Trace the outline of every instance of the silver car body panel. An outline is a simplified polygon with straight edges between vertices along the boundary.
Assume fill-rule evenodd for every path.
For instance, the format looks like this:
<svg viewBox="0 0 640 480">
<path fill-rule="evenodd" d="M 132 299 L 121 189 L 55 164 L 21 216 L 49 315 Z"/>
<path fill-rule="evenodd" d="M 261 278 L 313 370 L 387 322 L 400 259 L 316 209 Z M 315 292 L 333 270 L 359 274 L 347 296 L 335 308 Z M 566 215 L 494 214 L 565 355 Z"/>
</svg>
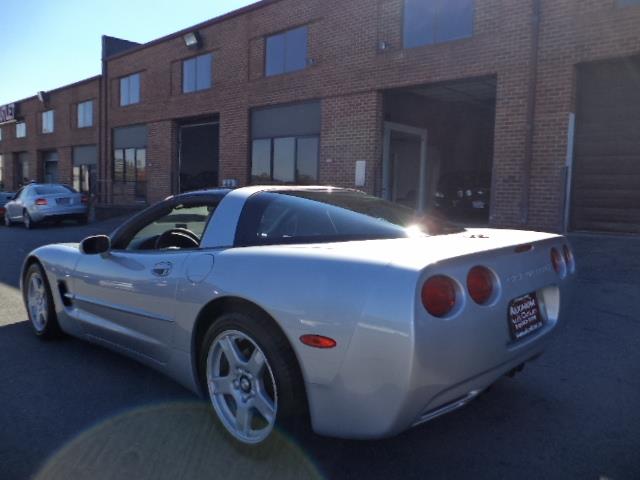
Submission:
<svg viewBox="0 0 640 480">
<path fill-rule="evenodd" d="M 60 289 L 54 288 L 56 308 L 62 328 L 68 333 L 113 348 L 161 370 L 194 391 L 200 392 L 194 338 L 195 324 L 204 307 L 212 301 L 232 297 L 252 302 L 270 315 L 288 338 L 302 369 L 314 431 L 322 434 L 350 438 L 377 438 L 392 435 L 461 406 L 507 372 L 541 353 L 563 314 L 573 274 L 561 279 L 551 266 L 550 249 L 568 244 L 563 236 L 545 233 L 473 228 L 462 233 L 429 237 L 297 245 L 232 248 L 236 226 L 246 199 L 258 192 L 278 187 L 251 187 L 236 190 L 224 196 L 208 225 L 198 250 L 150 252 L 112 252 L 95 256 L 81 255 L 77 245 L 52 245 L 39 248 L 30 255 L 43 263 L 51 286 L 63 282 L 72 301 L 65 307 Z M 452 314 L 443 319 L 430 316 L 421 304 L 420 291 L 425 280 L 435 274 L 448 275 L 457 282 L 461 301 Z M 509 301 L 530 292 L 537 292 L 546 325 L 520 341 L 511 341 L 507 320 Z M 477 305 L 466 294 L 466 274 L 476 264 L 491 268 L 498 280 L 497 293 L 488 306 Z M 337 347 L 326 350 L 310 348 L 298 340 L 304 334 L 324 335 L 336 339 Z M 153 267 L 162 262 L 170 262 L 172 271 L 164 277 L 153 276 Z M 531 249 L 517 254 L 514 247 L 530 243 Z"/>
</svg>

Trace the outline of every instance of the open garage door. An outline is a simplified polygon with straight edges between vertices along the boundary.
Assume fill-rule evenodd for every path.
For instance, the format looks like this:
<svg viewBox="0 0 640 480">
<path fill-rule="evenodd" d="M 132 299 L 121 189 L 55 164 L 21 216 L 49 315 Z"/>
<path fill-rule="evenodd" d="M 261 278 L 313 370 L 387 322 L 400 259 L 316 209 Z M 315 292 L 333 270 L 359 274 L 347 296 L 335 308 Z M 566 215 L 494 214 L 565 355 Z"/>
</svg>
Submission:
<svg viewBox="0 0 640 480">
<path fill-rule="evenodd" d="M 578 69 L 578 80 L 575 145 L 571 210 L 571 230 L 628 233 L 640 233 L 640 57 L 627 59 L 581 65 Z"/>
</svg>

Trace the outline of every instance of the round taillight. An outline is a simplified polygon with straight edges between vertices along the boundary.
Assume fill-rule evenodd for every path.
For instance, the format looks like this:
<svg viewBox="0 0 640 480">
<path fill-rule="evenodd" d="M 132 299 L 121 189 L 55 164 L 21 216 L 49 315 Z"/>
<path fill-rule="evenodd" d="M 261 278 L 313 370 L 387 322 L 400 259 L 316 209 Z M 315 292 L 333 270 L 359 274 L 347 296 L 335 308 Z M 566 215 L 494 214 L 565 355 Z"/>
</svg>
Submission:
<svg viewBox="0 0 640 480">
<path fill-rule="evenodd" d="M 573 254 L 573 253 L 570 248 L 566 245 L 563 246 L 563 251 L 564 259 L 566 263 L 567 267 L 572 272 L 575 266 L 575 260 Z"/>
<path fill-rule="evenodd" d="M 423 305 L 427 312 L 436 317 L 443 317 L 452 311 L 456 303 L 456 289 L 454 281 L 446 276 L 439 275 L 430 278 L 425 282 L 422 288 L 421 297 Z"/>
<path fill-rule="evenodd" d="M 489 301 L 493 295 L 494 289 L 494 276 L 488 268 L 480 266 L 476 266 L 469 271 L 467 278 L 467 286 L 470 297 L 478 304 L 483 305 Z"/>
<path fill-rule="evenodd" d="M 565 275 L 566 271 L 565 270 L 565 266 L 564 259 L 556 247 L 551 249 L 551 260 L 553 267 L 557 274 L 561 276 L 561 277 Z"/>
</svg>

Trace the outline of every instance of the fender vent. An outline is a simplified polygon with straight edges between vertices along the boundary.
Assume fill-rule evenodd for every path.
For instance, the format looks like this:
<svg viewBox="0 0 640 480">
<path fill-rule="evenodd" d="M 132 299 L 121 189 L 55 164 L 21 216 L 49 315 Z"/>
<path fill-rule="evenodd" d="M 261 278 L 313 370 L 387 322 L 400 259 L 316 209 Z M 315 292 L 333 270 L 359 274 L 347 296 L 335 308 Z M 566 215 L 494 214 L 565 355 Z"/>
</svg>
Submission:
<svg viewBox="0 0 640 480">
<path fill-rule="evenodd" d="M 63 305 L 67 307 L 71 307 L 72 305 L 72 295 L 70 294 L 66 285 L 66 282 L 62 281 L 58 281 L 58 288 Z"/>
</svg>

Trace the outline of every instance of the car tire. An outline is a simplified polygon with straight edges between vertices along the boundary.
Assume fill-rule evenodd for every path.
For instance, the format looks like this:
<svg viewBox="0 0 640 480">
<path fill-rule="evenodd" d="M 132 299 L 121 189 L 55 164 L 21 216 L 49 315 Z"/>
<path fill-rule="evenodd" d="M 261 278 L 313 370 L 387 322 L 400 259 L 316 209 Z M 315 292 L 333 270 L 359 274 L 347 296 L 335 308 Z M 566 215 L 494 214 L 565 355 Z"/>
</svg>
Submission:
<svg viewBox="0 0 640 480">
<path fill-rule="evenodd" d="M 24 227 L 28 230 L 33 229 L 35 225 L 34 224 L 27 210 L 26 212 L 26 209 L 23 213 L 23 223 Z"/>
<path fill-rule="evenodd" d="M 57 318 L 52 293 L 45 272 L 39 263 L 33 263 L 28 269 L 25 275 L 23 285 L 23 298 L 30 322 L 35 334 L 39 337 L 45 339 L 51 339 L 61 336 L 61 330 Z"/>
<path fill-rule="evenodd" d="M 308 409 L 303 380 L 296 357 L 283 333 L 274 325 L 272 320 L 259 312 L 230 312 L 222 315 L 214 322 L 205 334 L 200 351 L 199 368 L 202 385 L 218 419 L 225 429 L 237 442 L 247 445 L 258 445 L 269 441 L 275 428 L 285 431 L 289 434 L 299 435 L 308 431 Z M 262 364 L 261 371 L 255 367 Z M 235 351 L 229 354 L 234 345 Z M 230 361 L 233 356 L 237 358 Z"/>
</svg>

